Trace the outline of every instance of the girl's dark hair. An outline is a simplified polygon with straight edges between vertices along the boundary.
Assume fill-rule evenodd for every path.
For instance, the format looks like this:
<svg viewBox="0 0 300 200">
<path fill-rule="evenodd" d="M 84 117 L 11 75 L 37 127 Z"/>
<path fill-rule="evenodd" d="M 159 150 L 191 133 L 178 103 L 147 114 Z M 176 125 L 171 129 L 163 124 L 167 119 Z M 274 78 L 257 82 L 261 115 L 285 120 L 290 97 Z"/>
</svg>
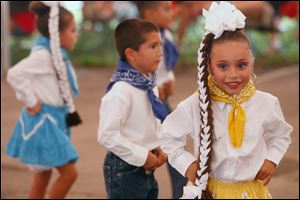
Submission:
<svg viewBox="0 0 300 200">
<path fill-rule="evenodd" d="M 202 135 L 205 135 L 204 131 L 208 126 L 210 134 L 208 140 L 210 143 L 207 147 L 211 149 L 209 152 L 207 156 L 208 158 L 206 162 L 207 168 L 200 175 L 196 174 L 198 180 L 200 179 L 201 175 L 203 175 L 210 172 L 210 165 L 212 154 L 212 147 L 213 139 L 212 141 L 214 131 L 213 122 L 213 114 L 211 106 L 210 94 L 208 84 L 209 69 L 208 71 L 209 54 L 212 42 L 214 35 L 211 33 L 205 36 L 202 42 L 202 46 L 203 45 L 201 49 L 199 49 L 198 56 L 202 55 L 201 63 L 197 63 L 199 69 L 203 67 L 203 74 L 201 78 L 199 78 L 199 72 L 200 70 L 198 72 L 198 76 L 199 80 L 197 81 L 204 83 L 205 93 L 206 98 L 203 98 L 203 96 L 200 96 L 200 90 L 199 93 L 199 98 L 200 118 L 200 122 L 199 145 L 198 162 L 202 161 L 201 160 L 200 157 L 201 153 L 200 148 L 203 139 Z M 213 199 L 212 195 L 208 189 L 207 187 L 203 192 L 202 190 L 202 195 L 201 199 Z M 201 104 L 208 104 L 206 110 L 203 109 L 200 105 Z M 205 127 L 205 122 L 207 119 L 207 126 Z M 207 118 L 203 117 L 207 114 Z"/>
<path fill-rule="evenodd" d="M 48 38 L 49 38 L 49 30 L 48 25 L 50 8 L 42 3 L 38 1 L 31 1 L 29 5 L 29 10 L 35 13 L 37 16 L 36 22 L 38 31 L 44 36 Z M 59 32 L 63 31 L 69 24 L 73 18 L 73 14 L 69 11 L 66 9 L 62 7 L 59 7 Z"/>
<path fill-rule="evenodd" d="M 146 20 L 136 19 L 130 19 L 122 22 L 117 26 L 114 33 L 115 45 L 121 59 L 126 60 L 125 51 L 126 48 L 130 48 L 136 50 L 134 51 L 138 51 L 141 44 L 143 44 L 146 40 L 145 36 L 147 33 L 154 32 L 159 32 L 159 28 L 155 24 L 151 22 Z"/>
<path fill-rule="evenodd" d="M 250 50 L 252 49 L 250 41 L 245 32 L 244 29 L 238 29 L 234 31 L 224 31 L 220 37 L 219 38 L 210 40 L 211 42 L 207 44 L 209 48 L 208 49 L 207 53 L 209 57 L 207 58 L 210 58 L 211 49 L 212 49 L 214 44 L 223 43 L 223 42 L 232 41 L 243 41 L 247 42 L 248 46 L 249 46 Z M 207 60 L 210 62 L 210 59 Z"/>
</svg>

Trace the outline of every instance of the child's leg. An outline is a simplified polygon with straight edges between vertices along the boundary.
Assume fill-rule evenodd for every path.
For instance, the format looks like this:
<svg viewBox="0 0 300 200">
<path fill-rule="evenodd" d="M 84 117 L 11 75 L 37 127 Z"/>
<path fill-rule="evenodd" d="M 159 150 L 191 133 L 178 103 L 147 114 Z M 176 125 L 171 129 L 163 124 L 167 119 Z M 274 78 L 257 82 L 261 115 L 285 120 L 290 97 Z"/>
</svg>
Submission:
<svg viewBox="0 0 300 200">
<path fill-rule="evenodd" d="M 76 168 L 74 163 L 69 163 L 65 165 L 58 167 L 57 168 L 60 174 L 60 176 L 55 182 L 51 189 L 49 198 L 64 198 L 71 187 L 75 181 L 78 175 Z"/>
<path fill-rule="evenodd" d="M 51 170 L 47 171 L 39 172 L 35 172 L 34 174 L 32 183 L 28 198 L 31 199 L 40 199 L 44 198 L 47 186 L 51 177 Z"/>
</svg>

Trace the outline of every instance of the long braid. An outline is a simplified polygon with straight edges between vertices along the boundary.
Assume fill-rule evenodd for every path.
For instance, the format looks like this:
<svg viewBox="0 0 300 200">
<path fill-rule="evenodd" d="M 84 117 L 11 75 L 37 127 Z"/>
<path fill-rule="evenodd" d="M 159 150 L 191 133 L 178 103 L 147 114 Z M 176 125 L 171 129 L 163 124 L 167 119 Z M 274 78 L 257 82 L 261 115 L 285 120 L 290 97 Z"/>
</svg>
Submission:
<svg viewBox="0 0 300 200">
<path fill-rule="evenodd" d="M 70 112 L 74 112 L 75 108 L 68 79 L 67 77 L 66 66 L 63 60 L 63 56 L 60 50 L 61 44 L 60 46 L 59 29 L 58 31 L 59 23 L 59 9 L 60 3 L 58 2 L 51 2 L 49 5 L 49 2 L 42 1 L 42 2 L 50 7 L 49 22 L 48 26 L 49 26 L 50 43 L 51 49 L 51 53 L 54 66 L 59 78 L 58 82 L 62 97 L 67 105 L 69 109 Z"/>
<path fill-rule="evenodd" d="M 48 23 L 50 39 L 51 53 L 54 67 L 58 77 L 58 83 L 59 87 L 64 103 L 68 106 L 69 112 L 66 118 L 66 122 L 69 127 L 77 125 L 82 122 L 78 113 L 76 112 L 74 102 L 72 97 L 70 84 L 68 80 L 67 74 L 67 70 L 65 62 L 63 60 L 63 55 L 60 49 L 61 47 L 59 33 L 59 7 L 64 5 L 59 1 L 40 1 L 44 4 L 50 8 L 49 21 Z"/>
<path fill-rule="evenodd" d="M 199 146 L 199 155 L 198 153 L 199 168 L 197 171 L 197 178 L 195 184 L 203 191 L 199 193 L 198 198 L 208 199 L 212 199 L 212 195 L 207 189 L 207 183 L 209 175 L 210 167 L 211 153 L 213 126 L 213 119 L 210 98 L 208 84 L 208 74 L 209 76 L 208 67 L 209 54 L 211 43 L 211 39 L 212 41 L 214 35 L 208 32 L 206 32 L 203 37 L 202 44 L 201 42 L 200 47 L 198 50 L 197 69 L 198 67 L 198 89 L 199 97 L 200 119 L 200 124 L 201 124 L 200 128 L 199 139 L 200 139 Z"/>
</svg>

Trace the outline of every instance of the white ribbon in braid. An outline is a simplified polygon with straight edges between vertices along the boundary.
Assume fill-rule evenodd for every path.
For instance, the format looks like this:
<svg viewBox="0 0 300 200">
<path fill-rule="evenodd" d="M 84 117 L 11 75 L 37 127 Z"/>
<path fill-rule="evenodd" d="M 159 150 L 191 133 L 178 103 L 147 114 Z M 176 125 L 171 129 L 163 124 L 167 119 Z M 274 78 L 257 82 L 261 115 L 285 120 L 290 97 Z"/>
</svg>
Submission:
<svg viewBox="0 0 300 200">
<path fill-rule="evenodd" d="M 199 170 L 197 170 L 197 177 L 195 181 L 195 185 L 188 185 L 183 188 L 183 194 L 182 199 L 193 199 L 198 196 L 198 199 L 201 199 L 202 195 L 202 191 L 206 190 L 207 186 L 208 177 L 209 177 L 207 168 L 208 166 L 208 154 L 210 153 L 211 147 L 209 146 L 211 142 L 210 140 L 211 132 L 210 126 L 208 124 L 208 103 L 209 105 L 208 91 L 204 82 L 205 78 L 204 76 L 207 72 L 206 65 L 203 61 L 204 60 L 203 55 L 203 48 L 204 46 L 203 41 L 209 32 L 205 32 L 202 41 L 198 50 L 197 68 L 198 70 L 198 86 L 199 98 L 200 118 L 201 124 L 199 138 L 200 136 L 199 153 L 198 157 L 199 159 Z"/>
<path fill-rule="evenodd" d="M 59 86 L 62 97 L 67 105 L 69 109 L 70 114 L 71 113 L 75 112 L 75 107 L 72 96 L 70 86 L 67 75 L 67 71 L 66 66 L 63 60 L 63 56 L 61 50 L 60 51 L 61 44 L 60 46 L 59 27 L 59 6 L 63 6 L 63 3 L 60 1 L 40 1 L 44 4 L 49 7 L 50 7 L 49 20 L 48 26 L 49 28 L 50 41 L 51 53 L 54 66 L 57 73 L 58 74 L 58 78 Z"/>
<path fill-rule="evenodd" d="M 244 28 L 245 22 L 246 17 L 238 10 L 231 4 L 227 2 L 221 2 L 219 3 L 213 2 L 210 7 L 208 12 L 203 8 L 203 14 L 205 18 L 205 27 L 206 31 L 203 37 L 198 50 L 197 66 L 198 72 L 198 86 L 199 96 L 200 118 L 201 123 L 200 132 L 199 155 L 199 170 L 197 170 L 197 176 L 200 178 L 196 178 L 195 185 L 188 185 L 184 187 L 183 196 L 182 198 L 187 199 L 193 199 L 198 196 L 198 199 L 201 199 L 202 193 L 207 187 L 207 183 L 209 176 L 207 168 L 208 164 L 209 154 L 211 150 L 210 144 L 212 140 L 210 140 L 212 132 L 211 128 L 208 123 L 208 108 L 209 102 L 207 84 L 203 83 L 207 80 L 207 75 L 208 71 L 207 66 L 207 57 L 206 59 L 203 57 L 204 47 L 203 41 L 209 33 L 214 34 L 214 40 L 220 37 L 225 30 L 234 31 L 238 28 Z"/>
</svg>

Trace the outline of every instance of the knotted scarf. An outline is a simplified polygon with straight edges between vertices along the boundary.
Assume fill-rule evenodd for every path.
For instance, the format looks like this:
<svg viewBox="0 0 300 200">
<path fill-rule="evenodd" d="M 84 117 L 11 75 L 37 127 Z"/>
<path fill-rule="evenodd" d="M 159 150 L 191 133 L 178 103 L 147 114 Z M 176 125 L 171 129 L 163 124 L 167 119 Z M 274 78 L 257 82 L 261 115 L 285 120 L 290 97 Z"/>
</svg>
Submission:
<svg viewBox="0 0 300 200">
<path fill-rule="evenodd" d="M 229 95 L 224 92 L 220 89 L 218 87 L 215 83 L 212 78 L 212 76 L 208 76 L 208 83 L 210 91 L 211 99 L 217 101 L 228 103 L 232 104 L 232 108 L 229 114 L 228 119 L 228 128 L 230 137 L 233 147 L 238 148 L 239 148 L 241 144 L 243 139 L 246 119 L 246 114 L 241 104 L 246 101 L 255 93 L 256 89 L 251 80 L 250 80 L 244 88 L 234 97 L 233 95 Z"/>
<path fill-rule="evenodd" d="M 123 60 L 119 60 L 118 64 L 117 69 L 114 73 L 107 88 L 107 93 L 117 81 L 124 81 L 137 88 L 147 91 L 147 94 L 152 107 L 152 109 L 156 118 L 160 119 L 161 123 L 163 121 L 167 115 L 167 112 L 164 105 L 162 103 L 155 95 L 153 91 L 153 89 L 156 84 L 156 75 L 153 71 L 153 74 L 152 72 L 149 78 L 144 75 L 140 72 L 128 64 Z"/>
</svg>

